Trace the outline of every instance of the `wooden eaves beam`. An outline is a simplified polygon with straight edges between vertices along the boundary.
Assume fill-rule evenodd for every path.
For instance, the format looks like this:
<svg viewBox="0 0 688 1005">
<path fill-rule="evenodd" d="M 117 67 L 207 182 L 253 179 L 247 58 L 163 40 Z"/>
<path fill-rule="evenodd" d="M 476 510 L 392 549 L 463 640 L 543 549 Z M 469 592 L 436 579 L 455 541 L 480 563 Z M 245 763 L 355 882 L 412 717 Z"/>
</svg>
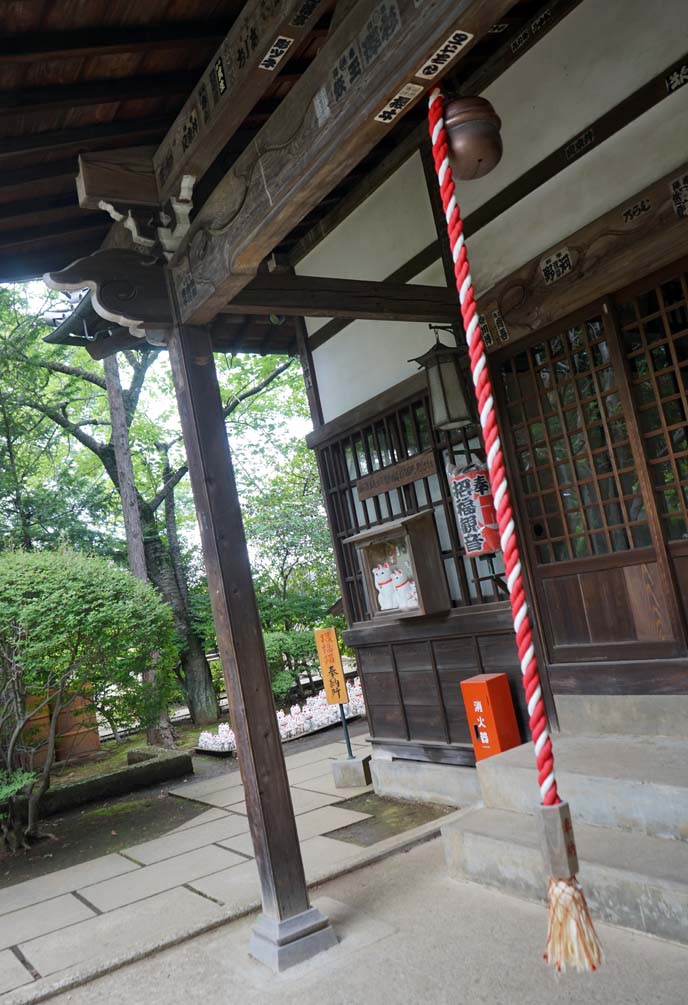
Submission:
<svg viewBox="0 0 688 1005">
<path fill-rule="evenodd" d="M 0 91 L 0 114 L 6 115 L 44 110 L 69 109 L 78 107 L 187 94 L 194 85 L 198 77 L 197 72 L 176 72 L 133 77 L 90 80 L 73 84 L 54 85 L 6 91 Z"/>
<path fill-rule="evenodd" d="M 165 50 L 181 48 L 186 49 L 191 45 L 205 44 L 209 45 L 219 42 L 227 32 L 229 21 L 209 18 L 198 21 L 182 21 L 152 25 L 117 26 L 78 28 L 65 31 L 27 32 L 0 36 L 0 64 L 35 61 L 42 58 L 52 60 Z"/>
<path fill-rule="evenodd" d="M 475 70 L 467 75 L 461 72 L 461 64 L 447 75 L 447 90 L 464 95 L 479 95 L 497 78 L 520 59 L 579 5 L 582 0 L 549 0 L 528 17 L 500 17 L 500 23 L 509 26 L 499 37 L 504 43 Z M 289 260 L 294 267 L 325 237 L 329 234 L 405 162 L 427 138 L 427 128 L 424 119 L 420 124 L 412 125 L 392 149 L 366 174 L 362 181 L 351 187 L 337 202 L 336 206 L 301 235 L 289 252 Z"/>
<path fill-rule="evenodd" d="M 458 321 L 460 316 L 455 295 L 442 287 L 301 276 L 284 272 L 258 276 L 247 286 L 221 311 L 219 316 L 234 314 L 260 314 L 272 313 L 276 315 L 381 320 L 390 319 L 413 322 L 433 322 Z"/>
<path fill-rule="evenodd" d="M 393 5 L 380 0 L 360 0 L 321 49 L 311 66 L 283 101 L 279 113 L 270 119 L 223 179 L 198 214 L 170 269 L 183 321 L 199 325 L 212 319 L 249 281 L 274 247 L 363 157 L 387 133 L 392 123 L 425 95 L 455 60 L 433 59 L 453 39 L 456 58 L 488 30 L 511 5 L 510 0 L 430 0 L 419 6 L 412 0 L 399 0 Z M 427 73 L 426 64 L 431 64 L 436 72 Z"/>
<path fill-rule="evenodd" d="M 11 161 L 16 158 L 31 155 L 40 151 L 78 152 L 83 149 L 102 149 L 107 145 L 123 145 L 129 140 L 141 143 L 164 134 L 169 124 L 169 116 L 162 117 L 143 117 L 134 119 L 118 120 L 104 124 L 97 124 L 30 134 L 24 136 L 5 138 L 0 149 L 0 165 Z"/>
<path fill-rule="evenodd" d="M 262 0 L 248 0 L 182 108 L 154 157 L 154 167 L 161 203 L 177 192 L 183 175 L 191 175 L 198 181 L 235 133 L 265 92 L 272 86 L 279 71 L 284 68 L 303 40 L 311 33 L 317 21 L 332 7 L 334 0 L 284 0 L 277 4 L 267 4 Z"/>
</svg>

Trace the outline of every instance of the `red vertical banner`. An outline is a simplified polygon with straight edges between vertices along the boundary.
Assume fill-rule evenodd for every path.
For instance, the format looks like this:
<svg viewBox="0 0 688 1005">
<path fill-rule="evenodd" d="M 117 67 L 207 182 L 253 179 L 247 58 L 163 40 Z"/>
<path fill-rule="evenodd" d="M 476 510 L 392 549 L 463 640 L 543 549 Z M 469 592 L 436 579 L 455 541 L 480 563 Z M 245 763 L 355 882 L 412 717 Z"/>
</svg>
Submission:
<svg viewBox="0 0 688 1005">
<path fill-rule="evenodd" d="M 490 488 L 487 469 L 471 466 L 461 469 L 449 464 L 447 471 L 456 519 L 463 546 L 467 556 L 472 557 L 494 553 L 499 550 L 500 544 L 499 532 L 493 498 Z"/>
</svg>

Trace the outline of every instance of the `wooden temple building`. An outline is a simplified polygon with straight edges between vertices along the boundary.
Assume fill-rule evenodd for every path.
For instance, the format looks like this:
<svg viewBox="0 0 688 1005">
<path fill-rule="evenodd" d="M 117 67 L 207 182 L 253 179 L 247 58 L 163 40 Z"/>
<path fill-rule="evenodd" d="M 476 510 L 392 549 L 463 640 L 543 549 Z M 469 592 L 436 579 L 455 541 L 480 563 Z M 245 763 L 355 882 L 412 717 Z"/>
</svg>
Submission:
<svg viewBox="0 0 688 1005">
<path fill-rule="evenodd" d="M 0 282 L 48 276 L 53 287 L 90 292 L 49 340 L 86 347 L 95 359 L 147 342 L 169 348 L 262 884 L 264 909 L 252 951 L 277 967 L 331 944 L 328 922 L 308 905 L 214 368 L 214 352 L 299 353 L 315 427 L 307 440 L 317 456 L 348 626 L 346 641 L 356 652 L 368 710 L 377 791 L 460 803 L 475 776 L 472 728 L 461 698 L 460 681 L 481 673 L 506 672 L 524 743 L 527 719 L 500 552 L 469 556 L 458 528 L 446 466 L 485 465 L 477 421 L 438 429 L 426 369 L 417 363 L 436 343 L 464 344 L 450 253 L 425 123 L 428 93 L 439 81 L 448 95 L 487 97 L 502 121 L 503 157 L 491 174 L 457 186 L 520 535 L 550 727 L 567 735 L 688 736 L 688 125 L 688 16 L 684 0 L 651 5 L 641 0 L 173 0 L 89 0 L 41 5 L 18 1 L 4 4 L 0 53 Z M 387 563 L 413 582 L 404 604 L 383 600 L 389 583 L 374 572 Z"/>
</svg>

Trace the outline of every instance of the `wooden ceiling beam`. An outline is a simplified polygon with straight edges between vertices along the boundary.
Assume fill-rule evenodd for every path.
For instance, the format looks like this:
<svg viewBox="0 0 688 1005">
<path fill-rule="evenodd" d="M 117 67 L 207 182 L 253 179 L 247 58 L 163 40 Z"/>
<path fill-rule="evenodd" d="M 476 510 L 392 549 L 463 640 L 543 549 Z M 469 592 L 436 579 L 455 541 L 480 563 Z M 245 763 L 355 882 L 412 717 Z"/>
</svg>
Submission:
<svg viewBox="0 0 688 1005">
<path fill-rule="evenodd" d="M 169 116 L 163 117 L 144 117 L 78 127 L 34 133 L 18 137 L 5 138 L 0 149 L 0 165 L 10 162 L 15 158 L 32 155 L 42 151 L 77 152 L 84 149 L 103 149 L 109 146 L 120 146 L 128 143 L 143 142 L 164 133 L 169 123 Z"/>
<path fill-rule="evenodd" d="M 258 276 L 247 286 L 220 312 L 220 316 L 228 314 L 250 314 L 316 317 L 424 322 L 458 321 L 460 316 L 457 299 L 453 292 L 433 286 L 300 276 L 284 271 Z"/>
<path fill-rule="evenodd" d="M 3 282 L 18 282 L 35 278 L 63 266 L 66 260 L 71 262 L 88 254 L 93 250 L 93 236 L 88 237 L 78 232 L 73 238 L 67 235 L 57 244 L 51 244 L 38 250 L 33 248 L 22 251 L 0 249 L 0 274 Z"/>
<path fill-rule="evenodd" d="M 227 19 L 209 19 L 175 22 L 156 25 L 146 25 L 94 27 L 51 32 L 29 32 L 0 36 L 0 64 L 23 62 L 33 62 L 38 59 L 66 59 L 174 49 L 188 49 L 189 45 L 216 44 L 224 37 L 229 27 Z"/>
<path fill-rule="evenodd" d="M 197 215 L 170 268 L 183 321 L 199 325 L 210 320 L 250 282 L 260 263 L 305 215 L 344 178 L 389 131 L 393 122 L 426 96 L 431 86 L 450 68 L 438 60 L 431 76 L 419 72 L 450 39 L 459 39 L 454 53 L 459 59 L 511 5 L 509 0 L 434 0 L 419 7 L 413 0 L 397 0 L 383 32 L 379 30 L 377 0 L 359 0 L 321 49 L 316 59 L 283 101 L 278 115 L 272 117 L 222 180 Z"/>
<path fill-rule="evenodd" d="M 0 207 L 0 211 L 3 223 L 13 219 L 22 219 L 25 223 L 27 218 L 31 219 L 36 215 L 43 212 L 49 212 L 64 209 L 79 209 L 79 203 L 75 189 L 70 189 L 70 191 L 12 202 Z"/>
<path fill-rule="evenodd" d="M 108 228 L 109 222 L 106 216 L 101 214 L 83 214 L 70 219 L 68 227 L 65 220 L 33 227 L 22 227 L 12 230 L 0 231 L 0 249 L 5 249 L 29 245 L 37 241 L 57 240 L 62 239 L 68 241 L 73 238 L 81 237 L 88 231 L 100 230 L 105 232 Z"/>
<path fill-rule="evenodd" d="M 73 84 L 56 85 L 0 92 L 0 115 L 7 115 L 48 110 L 68 109 L 133 100 L 159 98 L 189 93 L 198 78 L 198 74 L 193 72 L 176 72 L 161 74 L 100 80 L 89 80 Z"/>
<path fill-rule="evenodd" d="M 78 158 L 74 156 L 69 158 L 31 165 L 17 169 L 0 171 L 0 195 L 10 190 L 19 189 L 40 182 L 51 180 L 58 181 L 68 178 L 75 178 L 78 172 Z"/>
</svg>

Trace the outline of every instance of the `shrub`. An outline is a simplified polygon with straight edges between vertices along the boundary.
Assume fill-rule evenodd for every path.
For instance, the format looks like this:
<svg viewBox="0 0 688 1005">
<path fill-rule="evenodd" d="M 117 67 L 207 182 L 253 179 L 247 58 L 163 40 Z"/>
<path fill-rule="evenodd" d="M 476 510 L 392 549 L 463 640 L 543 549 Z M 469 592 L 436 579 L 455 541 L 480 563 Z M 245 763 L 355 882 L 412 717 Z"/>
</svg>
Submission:
<svg viewBox="0 0 688 1005">
<path fill-rule="evenodd" d="M 147 725 L 156 722 L 167 700 L 169 684 L 177 656 L 171 612 L 152 587 L 105 560 L 65 551 L 57 553 L 26 553 L 17 551 L 0 554 L 0 767 L 7 777 L 21 769 L 31 771 L 36 751 L 25 741 L 25 727 L 30 716 L 42 711 L 49 715 L 50 729 L 42 751 L 45 761 L 29 795 L 29 819 L 25 837 L 35 834 L 39 802 L 47 786 L 54 757 L 57 722 L 60 712 L 78 696 L 85 699 L 107 718 L 116 715 Z M 155 683 L 143 683 L 142 674 L 154 663 L 156 671 Z M 10 817 L 13 797 L 9 796 Z"/>
</svg>

